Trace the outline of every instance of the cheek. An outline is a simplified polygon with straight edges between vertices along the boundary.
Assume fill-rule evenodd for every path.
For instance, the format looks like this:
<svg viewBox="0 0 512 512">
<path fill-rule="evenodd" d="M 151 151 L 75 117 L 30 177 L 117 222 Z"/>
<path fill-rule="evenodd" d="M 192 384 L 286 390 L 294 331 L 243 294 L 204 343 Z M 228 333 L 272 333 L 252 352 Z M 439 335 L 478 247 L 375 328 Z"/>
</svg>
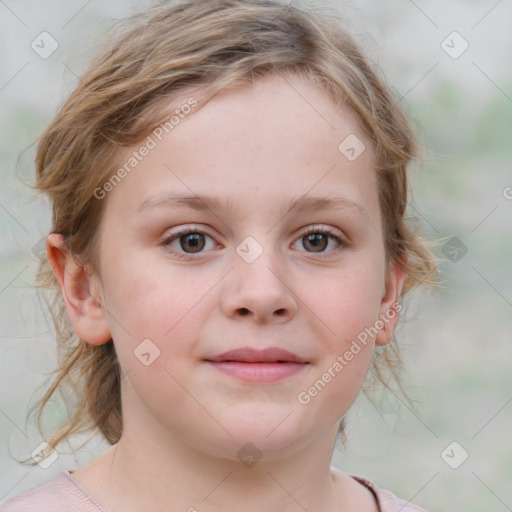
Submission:
<svg viewBox="0 0 512 512">
<path fill-rule="evenodd" d="M 181 267 L 143 258 L 140 263 L 134 259 L 124 261 L 119 265 L 110 265 L 106 272 L 109 277 L 108 296 L 108 304 L 116 318 L 112 320 L 116 330 L 115 323 L 122 324 L 126 331 L 147 337 L 151 334 L 160 339 L 169 337 L 180 323 L 187 323 L 187 316 L 215 284 L 215 276 L 209 275 Z"/>
<path fill-rule="evenodd" d="M 322 352 L 317 371 L 297 395 L 297 400 L 301 407 L 306 407 L 313 416 L 325 416 L 326 424 L 330 424 L 346 412 L 357 396 L 366 378 L 373 354 L 375 333 L 372 329 L 378 319 L 381 288 L 381 282 L 377 265 L 371 266 L 367 260 L 362 264 L 347 266 L 346 272 L 337 272 L 319 281 L 315 293 L 303 289 L 302 293 L 309 298 L 307 304 L 312 311 L 311 317 Z"/>
<path fill-rule="evenodd" d="M 194 369 L 194 351 L 198 338 L 198 330 L 209 302 L 207 292 L 212 287 L 205 283 L 201 286 L 191 279 L 186 279 L 183 270 L 178 277 L 176 270 L 172 276 L 161 274 L 153 267 L 134 272 L 125 267 L 116 269 L 110 276 L 131 276 L 117 281 L 118 285 L 110 288 L 116 292 L 109 296 L 111 312 L 111 330 L 119 362 L 130 384 L 125 394 L 128 398 L 133 392 L 156 416 L 169 423 L 172 419 L 172 408 L 162 407 L 162 403 L 179 405 L 181 414 L 200 414 L 200 408 L 191 400 L 183 386 L 187 387 L 187 379 Z"/>
<path fill-rule="evenodd" d="M 360 352 L 352 355 L 352 360 L 346 360 L 346 352 L 340 354 L 326 365 L 306 387 L 297 393 L 297 406 L 311 418 L 322 418 L 324 426 L 330 425 L 336 421 L 348 411 L 357 397 L 365 380 L 371 360 L 372 351 L 370 346 L 362 348 Z"/>
<path fill-rule="evenodd" d="M 327 352 L 340 351 L 361 333 L 373 326 L 379 317 L 379 309 L 382 290 L 381 285 L 381 277 L 378 272 L 372 272 L 370 265 L 353 266 L 342 272 L 333 273 L 316 280 L 317 287 L 304 287 L 300 293 L 307 298 L 306 304 L 314 314 L 315 321 L 318 331 L 319 339 L 325 339 Z"/>
<path fill-rule="evenodd" d="M 204 305 L 202 299 L 211 287 L 207 282 L 200 283 L 182 270 L 174 269 L 172 275 L 152 265 L 138 266 L 127 260 L 118 266 L 111 265 L 107 271 L 110 278 L 106 300 L 111 331 L 119 358 L 126 372 L 142 363 L 136 358 L 141 352 L 151 354 L 144 359 L 155 360 L 151 365 L 155 370 L 166 366 L 169 359 L 180 358 L 186 351 L 190 352 L 194 336 L 194 326 L 200 326 L 198 315 Z"/>
<path fill-rule="evenodd" d="M 202 399 L 196 401 L 195 396 L 201 397 L 207 387 L 196 392 L 192 378 L 197 370 L 199 362 L 195 357 L 201 326 L 213 306 L 214 294 L 209 293 L 214 285 L 214 277 L 207 278 L 186 276 L 184 269 L 173 270 L 172 275 L 168 268 L 158 271 L 155 265 L 135 273 L 126 268 L 118 270 L 117 276 L 131 276 L 115 288 L 115 296 L 111 297 L 113 312 L 119 322 L 112 320 L 111 327 L 117 354 L 126 378 L 122 380 L 122 393 L 124 417 L 126 422 L 138 426 L 142 422 L 157 420 L 154 424 L 157 429 L 164 425 L 166 429 L 172 431 L 184 441 L 196 445 L 202 441 L 203 431 L 219 432 L 219 426 L 212 418 L 202 404 Z M 212 450 L 207 441 L 202 446 L 203 451 Z M 219 435 L 223 435 L 224 430 L 220 429 Z M 121 321 L 125 328 L 120 327 Z"/>
</svg>

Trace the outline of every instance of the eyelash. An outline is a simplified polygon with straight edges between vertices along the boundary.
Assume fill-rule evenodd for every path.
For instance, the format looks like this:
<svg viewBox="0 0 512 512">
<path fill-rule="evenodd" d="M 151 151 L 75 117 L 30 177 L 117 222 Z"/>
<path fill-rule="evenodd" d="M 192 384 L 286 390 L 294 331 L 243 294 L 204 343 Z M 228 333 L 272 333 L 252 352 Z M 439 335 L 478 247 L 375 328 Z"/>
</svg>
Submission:
<svg viewBox="0 0 512 512">
<path fill-rule="evenodd" d="M 334 239 L 339 244 L 338 247 L 333 250 L 326 253 L 325 252 L 317 253 L 311 252 L 308 254 L 315 254 L 321 259 L 325 259 L 342 248 L 346 248 L 350 245 L 345 240 L 341 238 L 330 229 L 325 227 L 312 226 L 300 234 L 297 240 L 311 234 L 325 234 Z M 173 241 L 183 236 L 190 234 L 203 234 L 213 239 L 209 234 L 201 230 L 192 228 L 187 228 L 173 234 L 162 241 L 161 245 L 168 248 Z M 202 253 L 189 253 L 172 250 L 175 255 L 181 258 L 185 258 L 189 259 L 194 257 L 194 254 L 202 255 Z"/>
</svg>

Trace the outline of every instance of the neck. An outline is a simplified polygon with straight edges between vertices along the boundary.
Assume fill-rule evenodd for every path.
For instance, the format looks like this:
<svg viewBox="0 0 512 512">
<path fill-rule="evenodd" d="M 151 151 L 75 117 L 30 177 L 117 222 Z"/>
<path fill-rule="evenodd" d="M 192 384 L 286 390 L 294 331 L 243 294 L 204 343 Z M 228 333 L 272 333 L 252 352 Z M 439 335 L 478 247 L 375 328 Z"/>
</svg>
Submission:
<svg viewBox="0 0 512 512">
<path fill-rule="evenodd" d="M 128 488 L 134 495 L 119 508 L 125 510 L 127 503 L 139 505 L 133 510 L 203 510 L 212 512 L 243 509 L 247 512 L 266 511 L 292 512 L 302 508 L 311 512 L 333 510 L 334 502 L 339 503 L 336 486 L 330 470 L 330 453 L 321 458 L 317 452 L 313 458 L 312 453 L 317 444 L 304 453 L 283 459 L 269 461 L 248 459 L 244 461 L 213 457 L 181 444 L 168 447 L 164 450 L 151 443 L 140 443 L 123 433 L 123 438 L 112 450 L 110 488 L 123 489 L 121 494 L 125 496 Z"/>
<path fill-rule="evenodd" d="M 331 459 L 339 422 L 327 426 L 314 438 L 283 450 L 280 442 L 271 449 L 268 442 L 262 455 L 250 444 L 241 441 L 237 457 L 229 456 L 211 442 L 204 441 L 204 445 L 198 444 L 196 436 L 188 432 L 172 433 L 149 414 L 124 415 L 122 437 L 118 443 L 90 465 L 73 473 L 73 477 L 99 501 L 110 512 L 134 512 L 154 510 L 179 510 L 191 512 L 223 512 L 227 510 L 294 512 L 301 509 L 310 512 L 350 512 L 377 511 L 375 501 L 369 490 L 344 473 L 330 469 Z M 264 438 L 254 443 L 263 446 Z"/>
<path fill-rule="evenodd" d="M 183 447 L 172 453 L 157 447 L 153 443 L 141 442 L 123 433 L 122 440 L 86 468 L 76 471 L 73 475 L 110 512 L 133 512 L 153 510 L 172 510 L 216 512 L 242 509 L 247 512 L 265 511 L 294 512 L 301 509 L 310 512 L 329 512 L 378 511 L 375 502 L 368 490 L 343 473 L 330 468 L 330 458 L 319 457 L 319 453 L 304 452 L 291 458 L 265 462 L 260 461 L 251 467 L 238 461 L 216 459 Z"/>
</svg>

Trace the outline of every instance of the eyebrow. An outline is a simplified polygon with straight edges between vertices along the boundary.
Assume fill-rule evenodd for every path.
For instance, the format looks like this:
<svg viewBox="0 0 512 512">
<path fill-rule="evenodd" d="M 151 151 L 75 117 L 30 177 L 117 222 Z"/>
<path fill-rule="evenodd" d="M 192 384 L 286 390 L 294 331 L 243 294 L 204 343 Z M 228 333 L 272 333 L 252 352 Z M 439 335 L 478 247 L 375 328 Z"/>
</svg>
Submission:
<svg viewBox="0 0 512 512">
<path fill-rule="evenodd" d="M 174 208 L 181 206 L 189 208 L 197 211 L 214 210 L 222 210 L 236 216 L 237 211 L 236 204 L 230 199 L 222 199 L 209 195 L 168 194 L 160 197 L 150 197 L 145 200 L 138 206 L 137 211 L 141 212 L 158 207 Z M 369 215 L 366 209 L 358 203 L 343 197 L 323 197 L 308 195 L 307 194 L 299 197 L 290 199 L 280 210 L 280 215 L 283 216 L 293 211 L 298 213 L 319 211 L 323 210 L 328 212 L 347 211 L 363 217 L 369 221 Z"/>
</svg>

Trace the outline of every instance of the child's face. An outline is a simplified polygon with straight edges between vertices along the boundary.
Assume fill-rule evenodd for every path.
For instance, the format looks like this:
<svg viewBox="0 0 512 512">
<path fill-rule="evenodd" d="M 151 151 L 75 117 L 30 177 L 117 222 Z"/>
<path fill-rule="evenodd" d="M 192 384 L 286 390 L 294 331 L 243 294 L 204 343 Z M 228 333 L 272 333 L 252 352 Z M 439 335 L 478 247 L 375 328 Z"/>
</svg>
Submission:
<svg viewBox="0 0 512 512">
<path fill-rule="evenodd" d="M 251 441 L 265 456 L 284 454 L 310 442 L 329 425 L 333 430 L 360 390 L 370 364 L 375 340 L 370 336 L 349 361 L 344 355 L 358 336 L 388 313 L 399 296 L 403 275 L 393 266 L 386 280 L 386 265 L 373 152 L 351 113 L 335 105 L 321 90 L 294 77 L 266 77 L 249 86 L 221 94 L 204 107 L 180 122 L 105 198 L 106 206 L 101 226 L 99 252 L 102 300 L 108 312 L 106 318 L 125 377 L 122 381 L 125 434 L 143 432 L 162 443 L 179 441 L 208 453 L 234 458 L 244 444 Z M 289 375 L 271 379 L 269 366 L 260 365 L 261 379 L 242 376 L 251 363 L 223 365 L 239 376 L 221 371 L 221 365 L 206 361 L 227 351 L 249 347 L 255 349 L 276 347 L 296 354 L 308 364 L 288 365 Z M 286 211 L 290 202 L 305 195 L 340 200 L 339 207 Z M 164 200 L 178 194 L 195 198 L 192 205 L 205 206 L 197 197 L 207 195 L 230 204 L 231 212 L 211 206 L 198 209 Z M 337 149 L 341 141 L 354 132 L 367 149 L 352 162 Z M 315 226 L 320 231 L 331 230 L 346 246 L 329 235 L 303 236 L 307 228 Z M 396 314 L 376 340 L 382 344 L 389 340 Z M 198 234 L 166 242 L 172 235 L 186 229 Z M 320 392 L 307 392 L 329 368 Z M 121 154 L 121 166 L 142 143 Z M 338 356 L 344 360 L 341 371 L 335 371 Z"/>
</svg>

